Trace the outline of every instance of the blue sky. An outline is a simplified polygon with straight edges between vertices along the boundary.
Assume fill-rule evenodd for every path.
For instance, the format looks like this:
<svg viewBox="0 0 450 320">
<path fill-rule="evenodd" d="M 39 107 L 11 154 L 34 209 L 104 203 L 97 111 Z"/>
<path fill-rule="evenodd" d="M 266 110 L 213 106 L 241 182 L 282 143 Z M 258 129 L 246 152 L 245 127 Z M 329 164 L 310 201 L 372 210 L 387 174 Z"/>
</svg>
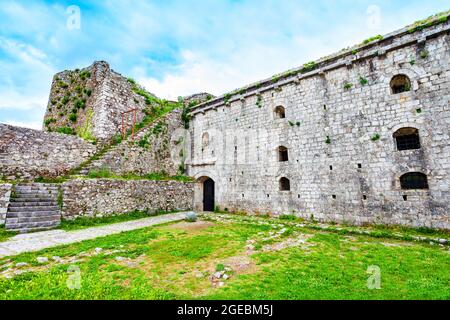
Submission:
<svg viewBox="0 0 450 320">
<path fill-rule="evenodd" d="M 86 67 L 96 60 L 107 60 L 114 70 L 136 79 L 150 91 L 161 97 L 170 98 L 206 91 L 217 95 L 332 53 L 374 35 L 387 33 L 435 13 L 450 9 L 449 0 L 357 0 L 318 0 L 312 1 L 288 0 L 142 0 L 64 1 L 0 0 L 0 122 L 40 129 L 46 106 L 53 74 L 62 70 Z M 80 7 L 80 29 L 67 28 L 67 22 L 71 17 L 68 7 L 73 5 Z"/>
</svg>

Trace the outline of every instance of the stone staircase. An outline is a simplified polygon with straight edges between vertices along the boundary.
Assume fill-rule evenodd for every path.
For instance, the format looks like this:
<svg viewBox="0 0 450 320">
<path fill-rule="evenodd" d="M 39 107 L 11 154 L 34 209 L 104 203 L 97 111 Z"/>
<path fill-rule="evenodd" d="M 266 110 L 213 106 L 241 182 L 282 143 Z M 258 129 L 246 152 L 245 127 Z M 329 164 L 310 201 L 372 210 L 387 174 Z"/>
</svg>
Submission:
<svg viewBox="0 0 450 320">
<path fill-rule="evenodd" d="M 78 173 L 80 175 L 85 176 L 89 174 L 92 170 L 100 170 L 104 166 L 105 160 L 107 160 L 112 156 L 110 155 L 114 155 L 116 150 L 122 147 L 122 144 L 127 142 L 129 140 L 124 140 L 124 141 L 117 145 L 112 147 L 103 155 L 97 160 L 93 161 L 88 165 L 82 168 L 81 169 Z M 110 160 L 109 162 L 108 160 L 109 166 L 107 167 L 111 170 L 112 170 L 120 168 L 120 161 L 117 161 L 117 165 L 115 166 L 111 166 L 111 164 L 115 162 Z"/>
<path fill-rule="evenodd" d="M 18 184 L 15 188 L 15 193 L 11 198 L 7 213 L 5 226 L 7 231 L 13 231 L 23 233 L 40 230 L 44 230 L 57 227 L 61 221 L 61 213 L 58 204 L 58 186 L 55 184 L 46 184 L 32 183 L 30 184 Z"/>
<path fill-rule="evenodd" d="M 144 127 L 136 131 L 134 138 L 131 136 L 129 136 L 118 144 L 108 148 L 106 152 L 99 157 L 87 165 L 80 168 L 76 175 L 86 176 L 93 170 L 100 170 L 105 167 L 112 172 L 120 171 L 121 165 L 122 167 L 123 158 L 121 150 L 128 148 L 136 142 L 140 141 L 158 122 L 167 117 L 173 112 L 180 112 L 177 110 L 172 110 L 172 111 L 160 117 L 155 119 Z"/>
</svg>

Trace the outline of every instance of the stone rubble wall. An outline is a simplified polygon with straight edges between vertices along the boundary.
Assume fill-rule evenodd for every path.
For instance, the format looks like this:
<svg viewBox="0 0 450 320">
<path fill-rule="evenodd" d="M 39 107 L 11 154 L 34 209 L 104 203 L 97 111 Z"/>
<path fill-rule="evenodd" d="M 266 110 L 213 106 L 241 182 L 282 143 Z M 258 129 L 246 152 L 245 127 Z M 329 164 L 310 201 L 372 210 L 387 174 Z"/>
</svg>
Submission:
<svg viewBox="0 0 450 320">
<path fill-rule="evenodd" d="M 6 216 L 10 200 L 11 195 L 12 185 L 10 184 L 0 184 L 0 225 L 4 225 L 5 224 Z"/>
<path fill-rule="evenodd" d="M 52 133 L 0 124 L 0 174 L 4 179 L 13 180 L 31 180 L 41 176 L 44 177 L 55 177 L 66 174 L 72 169 L 75 168 L 88 159 L 96 152 L 97 147 L 92 144 L 74 136 Z"/>
<path fill-rule="evenodd" d="M 135 210 L 153 212 L 160 210 L 172 211 L 176 210 L 183 211 L 192 210 L 193 204 L 193 183 L 186 183 L 174 181 L 124 180 L 110 180 L 106 179 L 86 180 L 79 179 L 66 182 L 62 184 L 63 196 L 63 204 L 62 217 L 66 219 L 72 219 L 83 216 L 92 217 L 98 217 L 107 216 L 113 214 L 123 214 L 131 212 Z"/>
<path fill-rule="evenodd" d="M 228 103 L 213 101 L 194 110 L 194 118 L 190 125 L 194 149 L 187 173 L 202 182 L 207 176 L 215 180 L 216 202 L 223 210 L 257 213 L 294 214 L 302 217 L 359 224 L 371 223 L 394 224 L 450 229 L 450 38 L 448 22 L 413 34 L 406 32 L 378 44 L 363 48 L 358 56 L 373 50 L 380 52 L 354 61 L 346 55 L 336 59 L 331 67 L 287 83 L 259 90 L 260 98 L 255 94 L 239 96 Z M 397 151 L 394 134 L 399 128 L 412 127 L 419 129 L 422 148 L 418 150 Z M 428 176 L 429 190 L 402 190 L 399 177 L 408 172 L 422 172 Z M 399 94 L 391 94 L 390 80 L 397 74 L 405 74 L 411 79 L 411 91 Z M 289 149 L 289 162 L 279 162 L 277 150 L 281 145 Z M 279 181 L 283 177 L 290 179 L 291 191 L 280 191 Z M 282 105 L 286 110 L 286 119 L 277 119 L 275 109 Z M 196 193 L 196 208 L 201 209 L 202 189 Z M 376 135 L 381 136 L 378 141 L 371 140 Z"/>
<path fill-rule="evenodd" d="M 183 137 L 183 124 L 180 110 L 174 110 L 148 127 L 139 131 L 133 139 L 130 136 L 128 139 L 112 149 L 100 159 L 91 164 L 90 170 L 108 168 L 111 172 L 119 175 L 129 173 L 140 175 L 163 171 L 172 176 L 177 175 L 179 173 L 179 167 L 182 162 L 181 145 Z"/>
</svg>

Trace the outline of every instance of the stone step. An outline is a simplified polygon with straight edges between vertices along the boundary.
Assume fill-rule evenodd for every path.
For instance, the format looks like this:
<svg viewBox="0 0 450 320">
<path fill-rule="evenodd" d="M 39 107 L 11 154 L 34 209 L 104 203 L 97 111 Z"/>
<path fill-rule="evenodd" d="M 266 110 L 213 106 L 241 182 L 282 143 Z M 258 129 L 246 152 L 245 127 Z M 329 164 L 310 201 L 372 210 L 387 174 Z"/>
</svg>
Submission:
<svg viewBox="0 0 450 320">
<path fill-rule="evenodd" d="M 42 187 L 17 187 L 17 185 L 15 189 L 17 193 L 18 192 L 54 192 L 58 192 L 58 188 L 50 188 Z"/>
<path fill-rule="evenodd" d="M 16 186 L 17 188 L 26 187 L 33 187 L 54 188 L 58 188 L 57 184 L 45 183 L 30 183 L 26 184 L 20 184 Z"/>
<path fill-rule="evenodd" d="M 59 215 L 47 215 L 49 216 L 22 217 L 14 218 L 10 218 L 6 221 L 6 225 L 16 224 L 25 223 L 46 222 L 51 222 L 60 221 L 61 219 Z"/>
<path fill-rule="evenodd" d="M 5 228 L 9 231 L 17 231 L 23 233 L 33 231 L 50 229 L 59 225 L 61 221 L 61 214 L 57 202 L 59 190 L 58 186 L 54 184 L 36 183 L 24 184 L 15 186 L 15 196 L 10 201 L 6 215 Z"/>
<path fill-rule="evenodd" d="M 16 195 L 29 195 L 33 194 L 40 195 L 58 195 L 58 190 L 31 190 L 33 191 L 27 190 L 18 190 L 16 189 L 15 191 Z"/>
<path fill-rule="evenodd" d="M 60 221 L 49 221 L 47 222 L 37 222 L 23 223 L 9 224 L 5 225 L 6 230 L 10 231 L 14 231 L 22 233 L 24 233 L 41 230 L 54 228 L 58 226 L 60 223 Z"/>
<path fill-rule="evenodd" d="M 49 206 L 49 207 L 53 206 L 57 206 L 59 204 L 55 201 L 46 201 L 44 202 L 12 202 L 9 204 L 9 208 L 17 208 L 28 207 L 32 207 Z"/>
<path fill-rule="evenodd" d="M 49 198 L 54 199 L 52 198 L 57 198 L 58 194 L 44 193 L 21 193 L 17 194 L 17 192 L 15 198 L 41 198 L 45 199 Z"/>
<path fill-rule="evenodd" d="M 60 208 L 57 206 L 27 206 L 25 207 L 9 207 L 8 211 L 12 213 L 15 212 L 42 212 L 40 211 L 49 212 L 56 211 Z"/>
<path fill-rule="evenodd" d="M 53 198 L 47 197 L 36 198 L 30 197 L 22 197 L 20 198 L 12 198 L 10 199 L 10 203 L 33 203 L 52 202 L 56 202 L 58 198 L 54 197 Z"/>
<path fill-rule="evenodd" d="M 32 217 L 54 216 L 60 216 L 60 212 L 55 210 L 56 211 L 43 211 L 23 212 L 8 212 L 6 220 L 8 222 L 9 219 L 25 218 Z"/>
</svg>

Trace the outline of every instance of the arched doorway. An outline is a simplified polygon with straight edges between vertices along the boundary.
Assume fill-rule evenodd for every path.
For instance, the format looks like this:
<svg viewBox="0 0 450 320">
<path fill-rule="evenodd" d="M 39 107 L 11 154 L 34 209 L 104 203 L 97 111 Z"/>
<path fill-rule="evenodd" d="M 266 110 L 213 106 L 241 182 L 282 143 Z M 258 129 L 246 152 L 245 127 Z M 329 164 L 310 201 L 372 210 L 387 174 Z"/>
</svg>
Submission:
<svg viewBox="0 0 450 320">
<path fill-rule="evenodd" d="M 215 208 L 215 183 L 210 177 L 203 182 L 203 211 L 209 212 L 213 212 Z"/>
</svg>

